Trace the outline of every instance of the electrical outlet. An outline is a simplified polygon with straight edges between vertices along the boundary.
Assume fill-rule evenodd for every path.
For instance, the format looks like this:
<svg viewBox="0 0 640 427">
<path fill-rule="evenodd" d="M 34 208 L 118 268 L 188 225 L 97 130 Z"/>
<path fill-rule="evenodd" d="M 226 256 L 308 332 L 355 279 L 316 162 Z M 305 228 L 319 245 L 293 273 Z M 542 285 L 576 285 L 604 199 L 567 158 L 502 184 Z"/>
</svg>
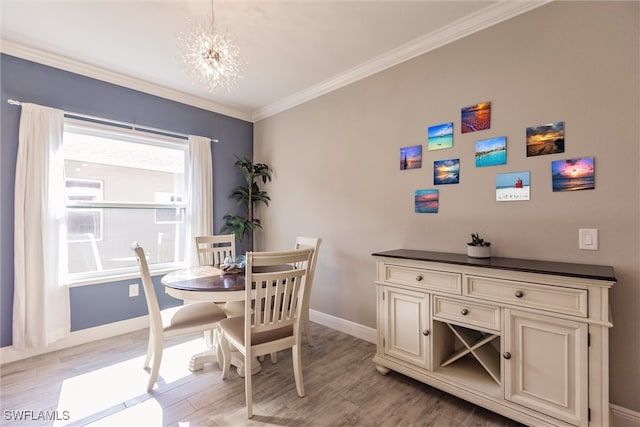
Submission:
<svg viewBox="0 0 640 427">
<path fill-rule="evenodd" d="M 579 229 L 579 249 L 586 250 L 598 250 L 598 229 Z"/>
<path fill-rule="evenodd" d="M 139 284 L 135 283 L 129 285 L 129 297 L 135 297 L 139 295 Z"/>
</svg>

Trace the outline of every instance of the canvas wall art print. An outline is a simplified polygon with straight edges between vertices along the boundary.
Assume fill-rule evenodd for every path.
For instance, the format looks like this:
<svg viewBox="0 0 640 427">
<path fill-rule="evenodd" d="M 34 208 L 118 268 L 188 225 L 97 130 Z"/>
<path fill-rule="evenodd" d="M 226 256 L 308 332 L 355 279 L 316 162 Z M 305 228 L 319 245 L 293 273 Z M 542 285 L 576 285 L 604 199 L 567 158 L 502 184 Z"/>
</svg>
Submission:
<svg viewBox="0 0 640 427">
<path fill-rule="evenodd" d="M 488 129 L 490 128 L 491 110 L 491 102 L 484 102 L 462 108 L 461 111 L 461 132 L 464 133 L 473 132 Z"/>
<path fill-rule="evenodd" d="M 415 213 L 438 213 L 439 197 L 439 190 L 427 189 L 420 190 L 415 190 Z"/>
<path fill-rule="evenodd" d="M 421 168 L 422 164 L 422 145 L 406 147 L 400 149 L 400 169 L 403 170 L 410 169 Z"/>
<path fill-rule="evenodd" d="M 551 165 L 552 173 L 552 184 L 554 192 L 567 191 L 586 190 L 595 188 L 595 166 L 593 157 L 586 157 L 583 158 L 553 161 Z"/>
<path fill-rule="evenodd" d="M 453 122 L 451 122 L 429 127 L 427 132 L 428 136 L 427 143 L 427 150 L 435 150 L 451 148 L 453 145 Z"/>
<path fill-rule="evenodd" d="M 510 173 L 496 174 L 496 201 L 523 201 L 530 200 L 530 172 L 514 172 Z"/>
<path fill-rule="evenodd" d="M 459 159 L 449 159 L 447 160 L 442 160 L 434 161 L 434 185 L 453 184 L 459 184 L 459 176 L 460 168 Z"/>
<path fill-rule="evenodd" d="M 550 154 L 563 153 L 564 151 L 565 136 L 564 131 L 564 121 L 558 121 L 558 122 L 532 127 L 526 128 L 526 139 L 527 157 Z"/>
<path fill-rule="evenodd" d="M 501 165 L 506 164 L 507 155 L 506 144 L 506 136 L 499 137 L 475 141 L 475 167 L 483 167 Z"/>
</svg>

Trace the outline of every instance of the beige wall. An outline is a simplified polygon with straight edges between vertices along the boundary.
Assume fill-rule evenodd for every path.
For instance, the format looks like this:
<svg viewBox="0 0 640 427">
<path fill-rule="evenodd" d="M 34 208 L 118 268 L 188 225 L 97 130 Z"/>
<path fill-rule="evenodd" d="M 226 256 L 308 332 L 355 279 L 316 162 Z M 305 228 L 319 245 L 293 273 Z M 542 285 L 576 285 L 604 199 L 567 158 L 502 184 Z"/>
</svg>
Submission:
<svg viewBox="0 0 640 427">
<path fill-rule="evenodd" d="M 463 253 L 471 232 L 478 232 L 491 241 L 495 256 L 613 265 L 619 282 L 612 291 L 611 302 L 614 325 L 611 334 L 611 402 L 640 412 L 640 275 L 639 97 L 639 2 L 554 2 L 255 124 L 255 160 L 269 163 L 275 170 L 273 182 L 267 186 L 273 202 L 261 215 L 265 231 L 257 236 L 258 248 L 275 249 L 292 246 L 296 234 L 323 237 L 311 304 L 312 309 L 375 328 L 374 262 L 370 253 L 397 247 Z M 596 190 L 556 193 L 551 190 L 550 161 L 594 155 L 596 166 Z M 526 158 L 525 127 L 565 120 L 566 153 Z M 495 202 L 495 173 L 520 171 L 531 171 L 531 200 L 522 202 Z M 508 165 L 484 168 L 474 167 L 474 141 L 495 136 L 507 136 Z M 460 107 L 484 101 L 492 101 L 491 130 L 460 134 Z M 426 152 L 426 127 L 450 121 L 455 123 L 454 148 L 446 150 Z M 461 169 L 459 185 L 433 186 L 433 160 L 460 158 Z M 414 214 L 413 190 L 426 188 L 440 189 L 439 214 Z M 423 169 L 399 171 L 399 148 L 423 143 Z M 578 251 L 578 228 L 598 228 L 600 250 Z"/>
</svg>

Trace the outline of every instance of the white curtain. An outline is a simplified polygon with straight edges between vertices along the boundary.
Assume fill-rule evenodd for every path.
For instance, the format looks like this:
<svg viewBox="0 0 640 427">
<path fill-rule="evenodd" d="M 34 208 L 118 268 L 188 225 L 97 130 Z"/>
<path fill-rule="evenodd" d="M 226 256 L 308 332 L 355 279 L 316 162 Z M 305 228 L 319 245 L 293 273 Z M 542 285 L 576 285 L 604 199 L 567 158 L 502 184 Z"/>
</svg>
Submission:
<svg viewBox="0 0 640 427">
<path fill-rule="evenodd" d="M 65 238 L 66 229 L 65 225 L 64 164 L 62 149 L 64 122 L 64 111 L 23 102 L 19 130 L 19 144 L 16 168 L 15 193 L 15 217 L 14 264 L 15 270 L 13 316 L 13 348 L 20 350 L 28 347 L 41 348 L 68 335 L 70 330 L 70 316 L 68 287 L 64 283 L 67 262 Z"/>
<path fill-rule="evenodd" d="M 187 225 L 185 247 L 185 261 L 187 266 L 193 266 L 198 264 L 194 237 L 200 235 L 213 235 L 213 214 L 212 163 L 210 139 L 198 136 L 190 135 L 188 140 L 189 146 L 189 167 L 188 188 Z"/>
</svg>

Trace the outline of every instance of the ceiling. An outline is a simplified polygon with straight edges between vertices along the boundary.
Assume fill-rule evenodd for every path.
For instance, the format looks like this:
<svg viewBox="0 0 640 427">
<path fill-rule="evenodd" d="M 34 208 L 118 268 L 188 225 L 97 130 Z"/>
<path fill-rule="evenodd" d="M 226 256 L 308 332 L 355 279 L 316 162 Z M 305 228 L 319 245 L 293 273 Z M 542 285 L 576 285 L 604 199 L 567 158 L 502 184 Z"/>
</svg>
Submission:
<svg viewBox="0 0 640 427">
<path fill-rule="evenodd" d="M 216 26 L 233 34 L 247 63 L 243 78 L 230 93 L 223 89 L 212 93 L 188 80 L 178 53 L 177 35 L 188 31 L 195 20 L 205 21 L 211 15 L 211 3 L 206 0 L 41 0 L 0 0 L 1 34 L 1 49 L 5 53 L 179 101 L 246 120 L 256 121 L 286 109 L 544 4 L 549 0 L 474 1 L 381 1 L 343 1 L 215 0 Z"/>
</svg>

